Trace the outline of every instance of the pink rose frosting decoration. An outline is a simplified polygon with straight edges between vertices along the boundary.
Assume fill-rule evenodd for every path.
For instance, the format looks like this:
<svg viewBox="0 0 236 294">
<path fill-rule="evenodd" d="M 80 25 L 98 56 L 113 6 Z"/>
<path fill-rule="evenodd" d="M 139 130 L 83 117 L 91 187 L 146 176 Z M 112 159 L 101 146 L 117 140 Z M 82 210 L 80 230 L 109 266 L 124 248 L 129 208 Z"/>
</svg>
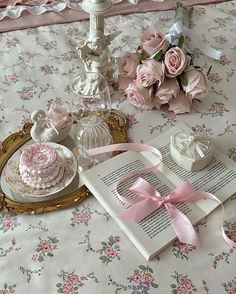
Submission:
<svg viewBox="0 0 236 294">
<path fill-rule="evenodd" d="M 187 80 L 187 85 L 185 86 L 183 86 L 183 90 L 188 94 L 190 95 L 192 99 L 194 98 L 201 99 L 205 97 L 208 93 L 208 79 L 205 73 L 200 69 L 196 69 L 193 67 L 189 67 L 184 73 L 185 77 Z"/>
<path fill-rule="evenodd" d="M 128 77 L 134 79 L 136 78 L 136 71 L 137 67 L 140 63 L 140 59 L 138 54 L 134 53 L 131 53 L 127 52 L 121 59 L 119 63 L 119 71 L 121 76 Z"/>
<path fill-rule="evenodd" d="M 172 100 L 172 98 L 176 98 L 178 93 L 180 90 L 180 88 L 176 78 L 166 78 L 163 84 L 158 88 L 157 89 L 155 95 L 155 100 L 156 100 L 161 104 L 165 104 Z"/>
<path fill-rule="evenodd" d="M 163 83 L 165 75 L 165 67 L 163 63 L 162 62 L 158 62 L 153 59 L 150 59 L 145 61 L 140 65 L 137 68 L 137 81 L 138 79 L 139 83 L 143 85 L 143 87 L 147 87 L 152 85 L 156 82 L 159 86 Z"/>
<path fill-rule="evenodd" d="M 141 42 L 141 48 L 148 56 L 149 57 L 161 51 L 164 53 L 165 53 L 168 48 L 170 44 L 169 43 L 161 33 L 157 32 L 151 32 L 145 31 L 143 34 Z"/>
<path fill-rule="evenodd" d="M 146 88 L 141 85 L 138 80 L 134 80 L 128 87 L 126 90 L 127 98 L 132 105 L 141 110 L 145 110 L 152 109 L 153 105 L 153 87 L 150 87 Z"/>
<path fill-rule="evenodd" d="M 185 70 L 189 63 L 190 59 L 190 57 L 183 52 L 183 50 L 178 47 L 173 47 L 166 52 L 165 56 L 164 61 L 166 68 L 166 76 L 169 77 L 175 77 L 179 75 Z"/>
<path fill-rule="evenodd" d="M 170 101 L 169 102 L 169 110 L 174 112 L 175 114 L 188 113 L 190 112 L 191 106 L 191 98 L 186 94 L 182 91 L 180 91 L 175 99 L 173 99 Z"/>
</svg>

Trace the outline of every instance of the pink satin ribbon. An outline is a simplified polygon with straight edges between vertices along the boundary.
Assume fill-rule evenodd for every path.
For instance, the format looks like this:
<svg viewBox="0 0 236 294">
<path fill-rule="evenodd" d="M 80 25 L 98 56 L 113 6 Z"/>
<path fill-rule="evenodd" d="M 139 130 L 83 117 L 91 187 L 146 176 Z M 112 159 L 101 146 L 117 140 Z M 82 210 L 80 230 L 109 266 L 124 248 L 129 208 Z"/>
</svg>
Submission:
<svg viewBox="0 0 236 294">
<path fill-rule="evenodd" d="M 95 148 L 87 150 L 87 155 L 95 157 L 95 155 L 111 152 L 118 151 L 130 151 L 143 152 L 145 151 L 152 152 L 159 157 L 159 162 L 156 164 L 148 168 L 144 168 L 136 171 L 127 173 L 127 174 L 120 177 L 117 182 L 117 187 L 120 182 L 121 182 L 133 176 L 134 175 L 141 174 L 145 174 L 151 172 L 159 166 L 162 160 L 162 156 L 160 151 L 156 148 L 152 146 L 146 144 L 132 143 L 122 143 L 118 144 L 113 144 L 105 146 Z M 125 202 L 129 204 L 134 203 L 126 198 Z"/>
<path fill-rule="evenodd" d="M 199 239 L 190 221 L 187 216 L 174 206 L 174 204 L 179 203 L 186 203 L 191 202 L 202 199 L 209 199 L 213 200 L 217 202 L 221 205 L 222 210 L 221 225 L 222 234 L 225 241 L 231 246 L 236 248 L 236 242 L 227 237 L 224 231 L 223 226 L 223 222 L 224 208 L 222 203 L 217 197 L 210 193 L 205 192 L 201 192 L 194 190 L 192 186 L 187 182 L 183 182 L 173 191 L 168 195 L 163 198 L 155 188 L 142 178 L 138 178 L 138 179 L 132 186 L 130 190 L 136 193 L 140 197 L 140 195 L 143 199 L 125 210 L 118 215 L 122 219 L 127 221 L 138 222 L 142 220 L 163 205 L 167 210 L 171 220 L 172 226 L 180 242 L 190 244 L 196 246 L 200 245 Z"/>
<path fill-rule="evenodd" d="M 123 202 L 132 205 L 118 215 L 122 219 L 128 221 L 136 222 L 140 221 L 163 205 L 167 210 L 171 220 L 173 228 L 180 242 L 198 246 L 200 243 L 199 239 L 188 217 L 176 208 L 174 204 L 191 202 L 202 199 L 209 199 L 215 201 L 221 205 L 221 218 L 220 222 L 222 235 L 226 243 L 236 249 L 236 243 L 226 235 L 223 227 L 224 209 L 222 202 L 217 197 L 210 193 L 206 192 L 201 192 L 194 190 L 192 186 L 187 182 L 183 182 L 173 191 L 168 195 L 164 197 L 160 195 L 158 191 L 145 180 L 143 178 L 139 178 L 132 186 L 130 190 L 138 194 L 138 197 L 130 199 L 127 197 L 118 194 L 118 196 Z M 141 169 L 137 171 L 127 173 L 119 178 L 116 184 L 116 187 L 123 181 L 135 175 L 149 173 L 158 167 L 162 160 L 162 156 L 159 150 L 152 146 L 143 144 L 133 143 L 123 143 L 119 144 L 116 144 L 99 147 L 93 149 L 87 150 L 88 155 L 93 156 L 104 153 L 116 151 L 135 151 L 140 152 L 145 151 L 154 152 L 160 159 L 159 163 L 148 168 Z"/>
</svg>

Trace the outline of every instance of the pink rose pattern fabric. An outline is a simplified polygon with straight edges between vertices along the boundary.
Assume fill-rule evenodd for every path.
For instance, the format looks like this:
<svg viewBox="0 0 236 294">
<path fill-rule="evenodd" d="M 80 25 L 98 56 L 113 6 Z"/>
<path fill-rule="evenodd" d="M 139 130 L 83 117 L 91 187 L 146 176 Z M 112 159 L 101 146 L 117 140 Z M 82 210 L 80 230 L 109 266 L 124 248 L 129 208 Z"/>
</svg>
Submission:
<svg viewBox="0 0 236 294">
<path fill-rule="evenodd" d="M 63 293 L 72 294 L 105 293 L 164 294 L 195 293 L 208 294 L 212 293 L 229 294 L 236 292 L 236 250 L 227 246 L 221 238 L 217 225 L 220 216 L 217 211 L 199 224 L 196 228 L 203 245 L 198 248 L 177 242 L 173 243 L 149 262 L 145 261 L 128 239 L 108 214 L 93 197 L 88 197 L 83 203 L 65 210 L 36 216 L 17 215 L 5 213 L 0 213 L 0 290 L 0 294 L 21 293 Z M 233 2 L 228 2 L 206 6 L 194 6 L 191 26 L 203 41 L 224 52 L 219 62 L 205 56 L 196 48 L 191 48 L 197 64 L 207 70 L 212 64 L 212 69 L 208 77 L 208 97 L 199 102 L 196 98 L 192 105 L 190 113 L 177 115 L 171 110 L 159 106 L 166 101 L 171 102 L 174 109 L 176 99 L 181 99 L 173 77 L 161 85 L 162 98 L 156 93 L 154 110 L 137 110 L 120 95 L 119 108 L 129 117 L 129 142 L 147 142 L 182 120 L 198 133 L 205 133 L 215 138 L 222 151 L 230 158 L 236 162 L 236 134 L 235 63 L 236 45 L 235 40 L 236 22 L 235 18 L 236 10 Z M 83 69 L 77 54 L 74 38 L 85 35 L 88 30 L 88 22 L 48 26 L 1 34 L 0 65 L 0 140 L 21 128 L 24 123 L 30 121 L 30 115 L 33 110 L 43 108 L 46 112 L 52 103 L 62 103 L 66 107 L 71 100 L 73 94 L 69 87 L 71 79 Z M 154 12 L 106 18 L 106 25 L 112 33 L 119 28 L 122 32 L 111 44 L 112 54 L 118 59 L 126 52 L 134 52 L 139 44 L 142 33 L 149 28 L 152 20 L 160 16 L 160 31 L 165 34 L 173 21 L 174 11 L 169 11 L 165 14 Z M 235 213 L 236 197 L 234 196 L 225 204 L 226 216 L 224 224 L 225 232 L 236 241 L 236 224 Z M 189 67 L 190 84 L 187 85 L 189 98 L 198 97 L 206 90 L 205 77 L 200 75 L 193 76 Z M 132 59 L 127 57 L 127 66 L 123 65 L 128 78 L 132 79 Z M 195 79 L 201 80 L 201 87 L 195 87 Z M 117 107 L 117 100 L 113 100 L 113 107 Z"/>
</svg>

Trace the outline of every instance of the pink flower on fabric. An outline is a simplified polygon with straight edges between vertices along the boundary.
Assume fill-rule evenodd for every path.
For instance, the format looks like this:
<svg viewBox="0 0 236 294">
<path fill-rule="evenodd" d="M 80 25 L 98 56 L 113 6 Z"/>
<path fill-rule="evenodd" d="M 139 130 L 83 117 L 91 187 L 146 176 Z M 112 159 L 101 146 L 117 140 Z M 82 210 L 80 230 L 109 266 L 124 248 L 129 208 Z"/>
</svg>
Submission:
<svg viewBox="0 0 236 294">
<path fill-rule="evenodd" d="M 153 88 L 151 87 L 146 88 L 141 85 L 138 80 L 134 80 L 128 87 L 126 90 L 127 98 L 132 105 L 141 110 L 147 110 L 152 109 L 153 105 Z"/>
<path fill-rule="evenodd" d="M 143 282 L 143 278 L 141 274 L 139 273 L 134 273 L 133 278 L 134 282 L 139 284 L 139 283 Z"/>
<path fill-rule="evenodd" d="M 52 251 L 51 244 L 46 240 L 42 241 L 41 241 L 39 245 L 43 251 L 48 252 Z"/>
<path fill-rule="evenodd" d="M 119 71 L 121 76 L 128 77 L 134 79 L 136 78 L 136 71 L 137 67 L 140 63 L 140 59 L 138 54 L 134 53 L 131 53 L 127 52 L 121 59 L 119 65 Z"/>
<path fill-rule="evenodd" d="M 192 283 L 190 279 L 185 279 L 181 281 L 181 286 L 182 286 L 188 289 L 191 289 L 192 285 Z"/>
<path fill-rule="evenodd" d="M 0 294 L 10 294 L 10 292 L 6 289 L 4 289 L 0 291 Z"/>
<path fill-rule="evenodd" d="M 161 104 L 165 104 L 172 100 L 172 99 L 177 97 L 177 95 L 180 90 L 179 85 L 176 79 L 177 78 L 167 78 L 163 81 L 165 82 L 156 90 L 155 97 L 155 99 Z"/>
<path fill-rule="evenodd" d="M 117 251 L 115 250 L 110 246 L 111 247 L 106 247 L 104 250 L 105 254 L 109 257 L 111 258 L 115 258 L 117 255 Z"/>
<path fill-rule="evenodd" d="M 4 227 L 5 229 L 9 229 L 13 227 L 13 222 L 11 218 L 9 217 L 7 217 L 4 221 Z"/>
<path fill-rule="evenodd" d="M 187 244 L 181 244 L 180 247 L 181 247 L 181 251 L 182 251 L 187 254 L 189 253 L 189 248 Z"/>
<path fill-rule="evenodd" d="M 175 114 L 186 113 L 190 112 L 191 104 L 191 98 L 186 94 L 182 91 L 180 91 L 175 99 L 172 99 L 169 103 L 169 110 L 174 112 Z"/>
<path fill-rule="evenodd" d="M 91 219 L 91 215 L 88 213 L 84 213 L 83 216 L 82 216 L 84 221 L 87 222 Z"/>
<path fill-rule="evenodd" d="M 200 69 L 196 69 L 193 67 L 188 67 L 185 71 L 184 73 L 185 77 L 187 80 L 187 84 L 185 87 L 183 84 L 183 88 L 186 93 L 190 95 L 192 99 L 194 98 L 201 99 L 205 97 L 208 93 L 208 79 L 205 73 Z"/>
<path fill-rule="evenodd" d="M 149 283 L 149 284 L 153 283 L 154 279 L 152 275 L 150 273 L 146 273 L 143 275 L 144 281 L 145 281 Z"/>
<path fill-rule="evenodd" d="M 236 294 L 236 286 L 234 286 L 234 287 L 227 290 L 227 294 Z"/>
<path fill-rule="evenodd" d="M 164 53 L 165 53 L 168 48 L 170 44 L 169 43 L 161 33 L 157 32 L 151 32 L 145 31 L 143 34 L 141 42 L 141 48 L 148 56 L 149 57 L 161 51 Z"/>
<path fill-rule="evenodd" d="M 104 250 L 105 254 L 109 256 L 112 254 L 113 249 L 110 245 L 108 248 L 107 246 Z"/>
<path fill-rule="evenodd" d="M 165 67 L 163 63 L 162 62 L 158 62 L 153 59 L 150 59 L 145 61 L 140 65 L 137 68 L 137 80 L 145 87 L 147 87 L 152 85 L 155 83 L 157 83 L 159 87 L 164 81 L 165 73 Z"/>
<path fill-rule="evenodd" d="M 180 288 L 179 286 L 176 290 L 176 294 L 186 294 L 188 290 L 185 288 L 180 286 Z"/>
<path fill-rule="evenodd" d="M 186 68 L 189 64 L 191 58 L 187 55 L 184 52 L 181 48 L 177 47 L 173 47 L 168 50 L 165 55 L 164 61 L 166 68 L 166 76 L 169 77 L 175 77 L 181 74 Z"/>
<path fill-rule="evenodd" d="M 68 276 L 68 282 L 72 284 L 72 285 L 76 285 L 77 284 L 79 279 L 78 276 L 73 274 L 73 275 Z"/>
<path fill-rule="evenodd" d="M 76 223 L 81 223 L 83 221 L 83 217 L 81 213 L 76 213 L 76 215 L 75 213 L 73 217 Z"/>
<path fill-rule="evenodd" d="M 64 285 L 62 289 L 62 293 L 65 294 L 71 294 L 72 289 L 73 291 L 73 286 L 74 285 L 68 283 L 64 284 Z"/>
</svg>

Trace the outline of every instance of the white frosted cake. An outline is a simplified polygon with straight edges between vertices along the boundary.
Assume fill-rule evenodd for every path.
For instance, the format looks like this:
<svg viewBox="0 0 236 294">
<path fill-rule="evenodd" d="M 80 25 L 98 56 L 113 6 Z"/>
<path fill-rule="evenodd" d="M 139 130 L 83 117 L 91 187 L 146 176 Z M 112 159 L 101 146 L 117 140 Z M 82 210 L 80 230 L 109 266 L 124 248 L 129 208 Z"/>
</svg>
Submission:
<svg viewBox="0 0 236 294">
<path fill-rule="evenodd" d="M 20 156 L 19 171 L 22 179 L 24 183 L 28 185 L 37 189 L 43 188 L 47 188 L 55 185 L 63 178 L 64 168 L 62 160 L 58 154 L 56 148 L 55 148 L 47 144 L 37 143 L 29 146 L 25 148 L 22 152 Z"/>
</svg>

